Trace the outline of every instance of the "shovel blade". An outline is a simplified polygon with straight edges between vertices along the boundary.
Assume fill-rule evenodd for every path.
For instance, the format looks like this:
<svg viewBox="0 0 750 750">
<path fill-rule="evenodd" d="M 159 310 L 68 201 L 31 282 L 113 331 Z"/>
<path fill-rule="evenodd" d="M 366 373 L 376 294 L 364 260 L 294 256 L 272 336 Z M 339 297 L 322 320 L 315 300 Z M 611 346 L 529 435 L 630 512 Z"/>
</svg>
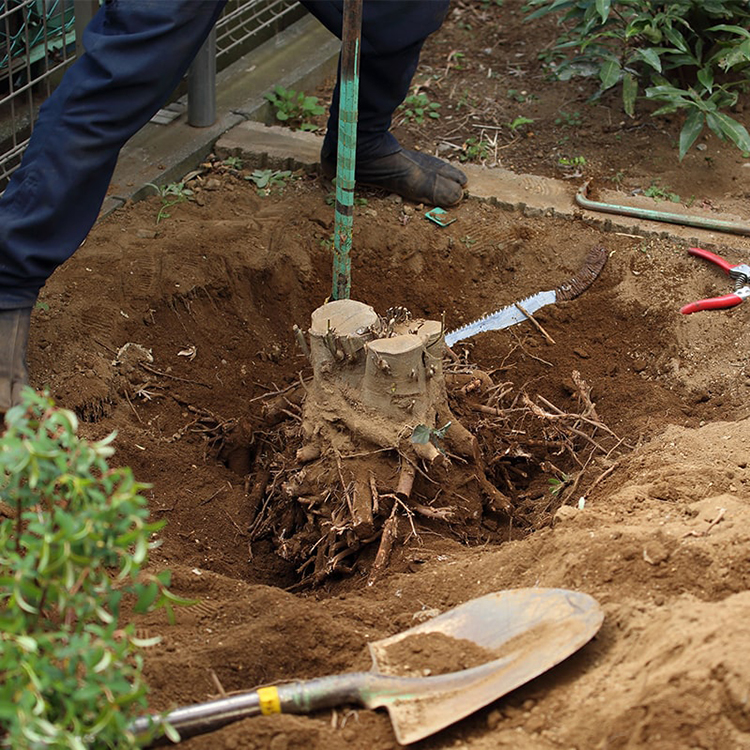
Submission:
<svg viewBox="0 0 750 750">
<path fill-rule="evenodd" d="M 575 652 L 595 635 L 603 621 L 603 614 L 597 602 L 586 594 L 559 589 L 535 589 L 506 590 L 480 597 L 399 634 L 370 644 L 375 673 L 394 674 L 399 668 L 394 662 L 394 653 L 401 653 L 406 639 L 429 638 L 429 634 L 439 634 L 458 641 L 467 641 L 486 652 L 488 660 L 483 664 L 451 674 L 415 680 L 421 686 L 408 694 L 371 696 L 369 707 L 383 706 L 388 710 L 398 742 L 404 745 L 418 741 L 463 718 L 543 673 Z"/>
</svg>

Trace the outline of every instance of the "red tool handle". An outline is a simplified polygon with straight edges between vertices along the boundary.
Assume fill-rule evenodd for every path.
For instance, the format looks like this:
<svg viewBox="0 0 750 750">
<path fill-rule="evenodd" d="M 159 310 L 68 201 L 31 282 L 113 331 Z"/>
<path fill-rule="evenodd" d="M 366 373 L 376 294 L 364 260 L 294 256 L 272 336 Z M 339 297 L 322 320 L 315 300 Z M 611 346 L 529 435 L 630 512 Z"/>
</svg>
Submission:
<svg viewBox="0 0 750 750">
<path fill-rule="evenodd" d="M 721 257 L 712 252 L 702 248 L 696 247 L 690 247 L 688 250 L 689 254 L 702 258 L 715 264 L 722 268 L 728 274 L 733 265 Z M 732 305 L 718 305 L 717 307 L 723 307 L 730 306 Z M 716 307 L 709 307 L 704 309 L 716 309 Z"/>
<path fill-rule="evenodd" d="M 724 296 L 705 299 L 690 303 L 682 307 L 680 311 L 683 314 L 689 314 L 700 311 L 707 310 L 712 310 L 730 308 L 740 304 L 744 298 L 737 294 L 730 294 Z"/>
</svg>

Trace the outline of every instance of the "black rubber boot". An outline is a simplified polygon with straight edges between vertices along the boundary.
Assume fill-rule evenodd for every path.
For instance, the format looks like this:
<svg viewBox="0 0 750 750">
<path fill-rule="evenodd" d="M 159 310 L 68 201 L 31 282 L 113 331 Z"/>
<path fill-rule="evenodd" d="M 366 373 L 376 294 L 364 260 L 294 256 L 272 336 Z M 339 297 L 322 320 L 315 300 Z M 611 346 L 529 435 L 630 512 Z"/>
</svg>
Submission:
<svg viewBox="0 0 750 750">
<path fill-rule="evenodd" d="M 4 414 L 8 409 L 20 403 L 22 389 L 28 382 L 28 375 L 26 361 L 26 353 L 30 326 L 31 308 L 0 310 L 0 416 Z"/>
<path fill-rule="evenodd" d="M 387 190 L 398 194 L 411 201 L 444 207 L 456 205 L 463 196 L 463 187 L 467 182 L 467 177 L 462 171 L 436 157 L 416 151 L 402 149 L 395 153 L 364 162 L 358 162 L 356 166 L 355 179 L 358 184 Z M 335 157 L 321 156 L 321 168 L 325 177 L 332 180 L 336 175 L 336 166 Z"/>
</svg>

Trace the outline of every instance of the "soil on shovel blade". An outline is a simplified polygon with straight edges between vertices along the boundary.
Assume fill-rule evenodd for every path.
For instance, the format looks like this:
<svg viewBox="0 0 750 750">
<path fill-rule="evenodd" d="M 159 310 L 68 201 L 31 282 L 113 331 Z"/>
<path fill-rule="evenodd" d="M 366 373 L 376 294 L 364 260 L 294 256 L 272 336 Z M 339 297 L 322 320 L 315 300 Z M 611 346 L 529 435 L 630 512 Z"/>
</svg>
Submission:
<svg viewBox="0 0 750 750">
<path fill-rule="evenodd" d="M 333 217 L 328 184 L 304 175 L 269 195 L 259 195 L 247 172 L 216 159 L 191 181 L 195 199 L 171 207 L 159 221 L 160 199 L 129 205 L 98 225 L 80 251 L 51 278 L 34 313 L 30 357 L 33 383 L 80 416 L 84 435 L 96 440 L 117 429 L 115 461 L 129 465 L 148 489 L 152 515 L 167 522 L 151 564 L 172 569 L 175 591 L 199 602 L 178 611 L 175 625 L 156 615 L 138 621 L 144 636 L 161 635 L 161 643 L 145 652 L 152 708 L 166 709 L 281 681 L 370 668 L 366 642 L 400 632 L 459 603 L 493 591 L 530 586 L 570 588 L 592 594 L 604 607 L 605 623 L 596 639 L 559 667 L 418 746 L 426 748 L 750 748 L 745 655 L 750 647 L 750 544 L 749 308 L 684 316 L 678 312 L 686 302 L 731 291 L 725 276 L 672 239 L 607 233 L 577 220 L 530 218 L 470 199 L 450 211 L 457 221 L 443 228 L 425 219 L 425 209 L 373 191 L 355 208 L 352 296 L 390 323 L 400 307 L 414 320 L 438 321 L 448 330 L 568 280 L 593 247 L 604 246 L 609 256 L 600 277 L 577 299 L 543 308 L 528 322 L 458 343 L 441 360 L 446 406 L 421 433 L 436 450 L 436 466 L 414 453 L 410 431 L 396 445 L 376 444 L 365 426 L 356 434 L 327 415 L 338 437 L 312 449 L 305 400 L 314 373 L 293 329 L 309 330 L 312 313 L 330 297 Z M 521 26 L 517 1 L 503 5 L 458 3 L 445 27 L 424 50 L 428 69 L 445 71 L 448 49 L 465 52 L 467 79 L 449 65 L 456 103 L 486 47 L 493 49 L 493 69 L 511 77 L 524 65 L 539 138 L 555 135 L 550 84 L 535 76 L 536 51 L 553 37 L 548 25 Z M 310 716 L 275 716 L 246 720 L 184 743 L 189 750 L 396 748 L 387 714 L 344 707 Z M 474 657 L 422 646 L 401 668 L 440 674 Z M 534 170 L 528 138 L 505 149 L 505 167 Z M 747 240 L 729 236 L 711 249 L 739 264 L 747 257 Z M 491 45 L 486 24 L 471 21 L 481 33 L 463 33 L 476 12 L 491 13 L 502 33 Z M 590 163 L 610 164 L 609 140 L 585 139 Z M 717 203 L 730 193 L 703 182 L 701 199 Z M 405 122 L 413 140 L 446 135 Z M 472 449 L 462 453 L 450 436 L 459 426 Z M 662 150 L 663 135 L 644 126 L 640 132 Z M 706 169 L 689 159 L 681 169 Z M 650 153 L 648 139 L 633 152 Z M 448 127 L 443 117 L 428 127 Z"/>
</svg>

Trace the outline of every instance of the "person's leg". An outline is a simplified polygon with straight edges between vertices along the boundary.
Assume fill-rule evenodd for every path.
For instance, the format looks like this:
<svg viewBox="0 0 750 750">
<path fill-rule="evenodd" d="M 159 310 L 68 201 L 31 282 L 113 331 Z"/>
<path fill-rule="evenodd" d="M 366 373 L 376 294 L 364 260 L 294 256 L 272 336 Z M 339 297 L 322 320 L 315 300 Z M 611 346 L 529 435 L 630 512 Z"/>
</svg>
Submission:
<svg viewBox="0 0 750 750">
<path fill-rule="evenodd" d="M 0 202 L 0 310 L 33 306 L 39 291 L 53 270 L 75 252 L 94 224 L 108 188 L 120 149 L 160 108 L 177 85 L 214 24 L 226 0 L 108 0 L 83 34 L 85 54 L 69 69 L 56 90 L 42 106 L 30 143 Z"/>
<path fill-rule="evenodd" d="M 17 401 L 26 379 L 26 351 L 30 314 L 38 293 L 51 273 L 79 247 L 97 218 L 122 145 L 158 111 L 183 76 L 223 8 L 227 0 L 108 0 L 83 34 L 85 53 L 66 73 L 57 89 L 42 106 L 27 150 L 0 201 L 0 397 L 0 416 Z"/>
<path fill-rule="evenodd" d="M 406 97 L 426 38 L 441 27 L 449 6 L 449 0 L 364 0 L 361 46 L 357 139 L 357 182 L 388 188 L 414 200 L 452 206 L 461 199 L 466 178 L 464 173 L 439 159 L 422 153 L 404 150 L 390 132 L 393 113 Z M 321 153 L 321 162 L 324 173 L 329 177 L 334 175 L 338 134 L 339 83 L 337 83 L 333 96 L 327 131 Z M 300 0 L 336 36 L 342 36 L 343 0 Z"/>
</svg>

